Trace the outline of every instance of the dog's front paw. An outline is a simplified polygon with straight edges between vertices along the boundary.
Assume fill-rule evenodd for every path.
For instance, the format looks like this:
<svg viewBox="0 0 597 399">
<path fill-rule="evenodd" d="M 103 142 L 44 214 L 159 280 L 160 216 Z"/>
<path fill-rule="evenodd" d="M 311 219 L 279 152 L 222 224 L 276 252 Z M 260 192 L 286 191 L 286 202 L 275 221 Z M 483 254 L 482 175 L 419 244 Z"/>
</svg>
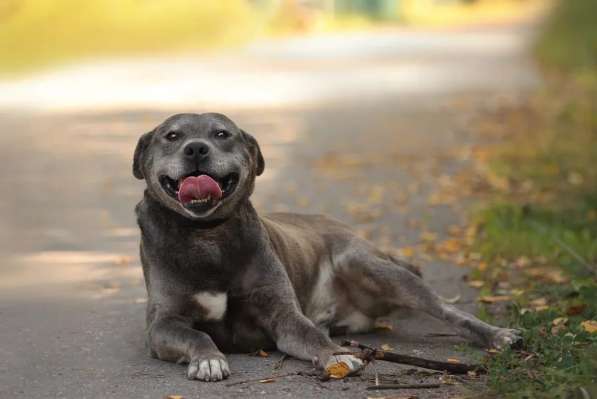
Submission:
<svg viewBox="0 0 597 399">
<path fill-rule="evenodd" d="M 519 347 L 522 343 L 521 330 L 502 328 L 498 328 L 491 339 L 490 344 L 491 348 L 500 349 L 504 349 L 508 347 L 514 348 Z"/>
<path fill-rule="evenodd" d="M 350 375 L 353 375 L 358 373 L 364 368 L 365 364 L 362 359 L 360 359 L 353 355 L 349 354 L 340 354 L 338 355 L 331 355 L 328 359 L 324 366 L 324 369 L 328 375 L 332 378 L 340 379 Z"/>
<path fill-rule="evenodd" d="M 227 361 L 224 357 L 210 356 L 203 357 L 199 357 L 192 359 L 189 363 L 187 373 L 187 377 L 192 380 L 195 379 L 205 381 L 220 381 L 226 378 L 230 375 L 230 370 Z"/>
</svg>

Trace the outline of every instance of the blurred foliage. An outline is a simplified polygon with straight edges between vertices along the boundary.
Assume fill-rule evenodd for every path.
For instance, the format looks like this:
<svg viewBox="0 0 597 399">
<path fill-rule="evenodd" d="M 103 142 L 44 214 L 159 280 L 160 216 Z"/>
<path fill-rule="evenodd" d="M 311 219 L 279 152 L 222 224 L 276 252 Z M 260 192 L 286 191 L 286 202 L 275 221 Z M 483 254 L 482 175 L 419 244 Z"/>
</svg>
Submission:
<svg viewBox="0 0 597 399">
<path fill-rule="evenodd" d="M 521 351 L 509 350 L 495 355 L 489 359 L 489 383 L 493 396 L 514 398 L 560 398 L 573 397 L 575 389 L 597 390 L 597 335 L 594 328 L 597 318 L 597 169 L 594 165 L 597 158 L 597 85 L 596 52 L 597 26 L 594 22 L 597 4 L 591 0 L 560 1 L 538 41 L 537 53 L 547 72 L 545 90 L 524 107 L 507 111 L 498 116 L 502 132 L 501 143 L 492 147 L 488 170 L 503 180 L 502 188 L 491 195 L 483 210 L 476 215 L 478 231 L 474 249 L 480 253 L 489 266 L 482 270 L 477 270 L 472 277 L 485 281 L 485 295 L 507 294 L 514 298 L 514 305 L 501 322 L 525 330 L 525 349 Z"/>
<path fill-rule="evenodd" d="M 402 20 L 409 24 L 437 25 L 441 26 L 468 23 L 493 23 L 511 19 L 518 16 L 533 14 L 542 11 L 549 2 L 545 0 L 467 0 L 457 1 L 417 0 L 402 0 L 401 4 L 402 10 Z"/>
<path fill-rule="evenodd" d="M 557 68 L 568 71 L 586 71 L 594 74 L 597 67 L 597 31 L 596 27 L 597 2 L 593 0 L 569 0 L 560 2 L 551 18 L 545 26 L 545 30 L 539 41 L 537 48 L 538 57 L 548 68 Z"/>
<path fill-rule="evenodd" d="M 169 52 L 192 49 L 203 49 L 245 43 L 261 35 L 282 35 L 316 31 L 340 30 L 370 27 L 374 24 L 392 24 L 399 23 L 444 25 L 458 23 L 485 22 L 527 13 L 546 2 L 542 0 L 478 0 L 474 1 L 400 0 L 327 0 L 307 2 L 296 0 L 226 0 L 219 1 L 187 0 L 0 0 L 0 73 L 20 72 L 71 60 L 94 56 L 128 54 L 151 54 L 156 51 Z"/>
<path fill-rule="evenodd" d="M 212 47 L 245 40 L 255 34 L 262 22 L 258 13 L 244 0 L 209 1 L 193 0 L 89 0 L 85 1 L 69 0 L 4 0 L 0 5 L 0 68 L 6 71 L 28 69 L 63 60 L 94 55 L 127 53 L 132 51 L 145 52 L 166 48 L 170 50 L 192 47 Z"/>
</svg>

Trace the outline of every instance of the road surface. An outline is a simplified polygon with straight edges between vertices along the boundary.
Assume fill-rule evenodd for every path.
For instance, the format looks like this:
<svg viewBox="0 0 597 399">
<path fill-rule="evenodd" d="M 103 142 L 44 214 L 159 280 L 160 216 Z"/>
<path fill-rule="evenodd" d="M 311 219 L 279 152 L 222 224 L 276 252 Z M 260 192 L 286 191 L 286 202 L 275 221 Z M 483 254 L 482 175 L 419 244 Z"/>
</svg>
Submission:
<svg viewBox="0 0 597 399">
<path fill-rule="evenodd" d="M 523 95 L 539 83 L 526 51 L 533 30 L 522 24 L 428 31 L 396 30 L 268 41 L 221 54 L 94 61 L 13 81 L 0 82 L 0 181 L 2 185 L 0 234 L 2 262 L 0 272 L 0 398 L 161 398 L 171 394 L 192 398 L 250 397 L 279 398 L 366 398 L 390 394 L 364 390 L 375 373 L 392 375 L 402 382 L 436 382 L 439 377 L 380 362 L 369 366 L 362 377 L 325 383 L 303 376 L 280 377 L 271 383 L 226 384 L 308 369 L 310 364 L 290 359 L 275 370 L 280 354 L 265 356 L 229 355 L 232 377 L 221 384 L 185 380 L 185 367 L 150 359 L 143 342 L 145 294 L 137 253 L 138 235 L 132 210 L 142 194 L 143 184 L 131 176 L 131 158 L 137 138 L 170 114 L 185 111 L 223 111 L 258 138 L 266 160 L 266 173 L 258 179 L 254 200 L 259 211 L 282 210 L 328 213 L 350 224 L 381 246 L 403 248 L 416 244 L 422 231 L 439 231 L 440 238 L 466 217 L 466 206 L 430 206 L 427 199 L 440 183 L 468 164 L 467 153 L 475 143 L 470 121 L 482 110 L 505 98 Z M 445 325 L 418 315 L 396 315 L 393 330 L 355 337 L 368 345 L 389 345 L 401 352 L 443 360 L 449 357 L 468 359 L 472 352 L 462 350 L 462 340 L 452 337 L 429 337 L 434 333 L 451 333 Z M 474 312 L 475 292 L 461 280 L 468 269 L 416 255 L 429 282 L 445 297 L 460 296 L 459 306 Z M 474 381 L 415 392 L 419 398 L 447 398 L 483 383 Z"/>
</svg>

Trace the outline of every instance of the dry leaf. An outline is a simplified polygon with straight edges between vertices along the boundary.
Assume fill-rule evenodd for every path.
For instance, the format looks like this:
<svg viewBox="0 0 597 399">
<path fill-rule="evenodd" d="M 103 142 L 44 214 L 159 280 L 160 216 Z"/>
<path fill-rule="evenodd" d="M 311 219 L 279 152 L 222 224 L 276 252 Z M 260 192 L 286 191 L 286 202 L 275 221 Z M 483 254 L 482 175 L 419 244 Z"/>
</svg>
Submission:
<svg viewBox="0 0 597 399">
<path fill-rule="evenodd" d="M 393 326 L 390 320 L 379 319 L 377 320 L 376 320 L 374 325 L 374 329 L 378 330 L 393 331 Z"/>
<path fill-rule="evenodd" d="M 183 399 L 185 398 L 181 395 L 169 395 L 164 399 Z"/>
<path fill-rule="evenodd" d="M 556 335 L 566 329 L 566 324 L 569 320 L 565 317 L 558 317 L 552 321 L 552 326 L 551 331 L 552 335 Z"/>
<path fill-rule="evenodd" d="M 483 287 L 484 283 L 484 281 L 478 280 L 472 280 L 468 282 L 468 284 L 469 286 L 475 288 L 479 288 Z"/>
<path fill-rule="evenodd" d="M 524 270 L 528 276 L 533 277 L 544 281 L 561 284 L 567 282 L 569 279 L 565 276 L 561 270 L 555 268 L 543 267 L 535 267 Z"/>
<path fill-rule="evenodd" d="M 337 379 L 341 379 L 347 376 L 350 372 L 350 368 L 346 363 L 342 362 L 338 362 L 331 365 L 326 368 L 326 371 L 330 378 Z"/>
<path fill-rule="evenodd" d="M 420 234 L 420 238 L 422 241 L 431 242 L 435 241 L 437 238 L 437 234 L 429 231 L 424 231 Z"/>
<path fill-rule="evenodd" d="M 492 303 L 508 301 L 512 300 L 512 296 L 508 295 L 498 295 L 494 296 L 483 296 L 479 297 L 479 301 L 485 303 Z"/>
<path fill-rule="evenodd" d="M 584 304 L 573 305 L 569 307 L 568 308 L 566 312 L 567 315 L 570 316 L 578 315 L 584 311 L 586 309 L 587 305 L 583 303 Z"/>
<path fill-rule="evenodd" d="M 271 383 L 275 382 L 275 379 L 271 378 L 269 378 L 265 379 L 259 380 L 259 383 Z"/>
<path fill-rule="evenodd" d="M 581 323 L 581 327 L 587 332 L 591 334 L 593 334 L 597 333 L 597 321 L 593 320 L 587 320 L 582 322 Z"/>
<path fill-rule="evenodd" d="M 543 297 L 541 297 L 530 301 L 530 305 L 533 306 L 535 310 L 544 310 L 545 307 L 546 309 L 547 303 L 547 299 Z"/>
<path fill-rule="evenodd" d="M 415 252 L 413 248 L 411 247 L 403 247 L 398 250 L 400 255 L 404 257 L 413 257 Z"/>
<path fill-rule="evenodd" d="M 449 363 L 455 364 L 459 364 L 461 363 L 459 359 L 455 358 L 448 358 L 447 361 Z"/>
<path fill-rule="evenodd" d="M 257 356 L 261 357 L 265 357 L 264 358 L 269 356 L 269 353 L 265 352 L 265 351 L 261 349 L 257 352 Z"/>
<path fill-rule="evenodd" d="M 380 348 L 381 349 L 384 351 L 392 351 L 394 348 L 388 344 L 382 344 Z"/>
<path fill-rule="evenodd" d="M 451 238 L 446 240 L 439 243 L 437 247 L 437 251 L 442 253 L 453 254 L 458 252 L 462 248 L 462 244 L 461 241 L 455 238 Z"/>
</svg>

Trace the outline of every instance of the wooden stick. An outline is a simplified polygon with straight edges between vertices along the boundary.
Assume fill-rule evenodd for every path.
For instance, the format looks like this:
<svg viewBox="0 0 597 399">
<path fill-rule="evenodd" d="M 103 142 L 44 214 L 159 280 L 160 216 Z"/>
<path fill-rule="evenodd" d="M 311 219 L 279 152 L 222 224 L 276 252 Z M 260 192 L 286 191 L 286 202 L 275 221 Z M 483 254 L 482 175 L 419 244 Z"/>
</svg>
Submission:
<svg viewBox="0 0 597 399">
<path fill-rule="evenodd" d="M 238 381 L 226 384 L 226 387 L 229 387 L 248 383 L 266 381 L 274 380 L 280 378 L 292 376 L 297 375 L 299 375 L 299 372 L 290 372 L 292 373 L 287 373 L 265 377 L 255 378 Z"/>
<path fill-rule="evenodd" d="M 438 388 L 442 385 L 434 382 L 429 384 L 384 384 L 369 386 L 366 387 L 366 390 L 380 390 L 401 389 L 425 389 Z"/>
<path fill-rule="evenodd" d="M 445 362 L 421 358 L 397 353 L 379 350 L 359 343 L 356 341 L 344 341 L 341 345 L 346 346 L 356 347 L 364 351 L 363 357 L 403 364 L 406 364 L 423 368 L 435 370 L 445 371 L 452 374 L 465 374 L 472 370 L 478 373 L 485 372 L 485 369 L 480 365 L 471 365 L 463 363 L 455 363 Z"/>
</svg>

